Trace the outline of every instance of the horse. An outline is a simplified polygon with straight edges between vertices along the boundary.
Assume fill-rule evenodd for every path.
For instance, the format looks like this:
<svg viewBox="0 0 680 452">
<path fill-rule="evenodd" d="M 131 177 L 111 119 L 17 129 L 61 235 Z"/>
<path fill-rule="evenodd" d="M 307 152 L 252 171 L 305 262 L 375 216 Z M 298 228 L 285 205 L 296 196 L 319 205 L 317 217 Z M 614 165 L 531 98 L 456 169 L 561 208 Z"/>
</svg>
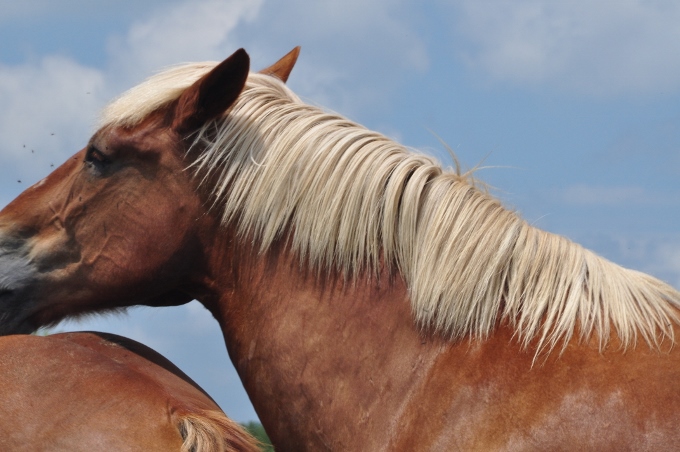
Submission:
<svg viewBox="0 0 680 452">
<path fill-rule="evenodd" d="M 240 425 L 229 419 L 203 390 L 177 367 L 157 352 L 133 340 L 112 334 L 89 332 L 55 334 L 45 337 L 26 335 L 3 336 L 0 340 L 0 448 L 5 451 L 178 451 L 187 452 L 228 451 L 256 452 L 258 443 Z"/>
<path fill-rule="evenodd" d="M 621 267 L 564 238 L 536 228 L 500 202 L 471 175 L 439 163 L 339 115 L 302 102 L 285 84 L 297 58 L 298 48 L 265 70 L 251 74 L 249 55 L 242 48 L 223 61 L 182 65 L 159 73 L 116 99 L 103 111 L 99 127 L 85 147 L 47 177 L 25 191 L 0 212 L 0 333 L 26 332 L 67 317 L 140 305 L 167 306 L 198 299 L 219 322 L 230 357 L 276 450 L 669 450 L 680 443 L 680 354 L 674 347 L 679 326 L 680 292 L 654 277 Z"/>
</svg>

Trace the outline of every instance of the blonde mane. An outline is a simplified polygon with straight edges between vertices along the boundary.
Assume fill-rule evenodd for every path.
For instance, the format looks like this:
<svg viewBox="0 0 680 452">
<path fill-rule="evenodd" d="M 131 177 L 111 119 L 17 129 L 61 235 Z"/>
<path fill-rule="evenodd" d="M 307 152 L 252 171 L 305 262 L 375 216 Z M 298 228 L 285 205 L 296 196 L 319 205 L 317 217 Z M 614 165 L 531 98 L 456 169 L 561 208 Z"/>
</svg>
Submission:
<svg viewBox="0 0 680 452">
<path fill-rule="evenodd" d="M 293 249 L 312 268 L 342 271 L 347 277 L 363 272 L 379 272 L 381 263 L 400 272 L 409 289 L 416 322 L 454 339 L 466 336 L 486 338 L 502 321 L 511 324 L 524 344 L 536 340 L 537 350 L 553 348 L 561 340 L 565 345 L 575 334 L 585 341 L 596 333 L 600 347 L 605 347 L 614 329 L 624 347 L 634 345 L 639 334 L 652 346 L 659 346 L 664 339 L 674 340 L 673 327 L 679 320 L 680 292 L 648 275 L 619 267 L 564 238 L 532 227 L 457 171 L 443 169 L 432 157 L 421 155 L 344 118 L 303 103 L 282 82 L 265 75 L 251 74 L 243 93 L 223 118 L 205 125 L 196 135 L 194 148 L 201 151 L 192 167 L 204 182 L 218 180 L 213 189 L 215 207 L 222 209 L 222 222 L 236 222 L 241 232 L 255 234 L 263 251 L 290 230 Z M 105 109 L 103 123 L 133 126 L 153 111 L 175 100 L 183 90 L 214 66 L 212 62 L 173 68 L 131 90 Z"/>
</svg>

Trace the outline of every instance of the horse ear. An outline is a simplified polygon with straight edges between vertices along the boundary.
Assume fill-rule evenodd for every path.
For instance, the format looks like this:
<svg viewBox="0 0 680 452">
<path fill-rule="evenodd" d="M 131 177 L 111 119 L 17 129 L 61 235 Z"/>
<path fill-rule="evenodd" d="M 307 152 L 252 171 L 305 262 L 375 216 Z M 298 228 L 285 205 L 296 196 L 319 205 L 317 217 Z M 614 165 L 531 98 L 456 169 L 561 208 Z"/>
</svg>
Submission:
<svg viewBox="0 0 680 452">
<path fill-rule="evenodd" d="M 260 71 L 259 73 L 273 76 L 278 78 L 285 83 L 287 80 L 298 58 L 300 50 L 300 46 L 297 46 L 287 54 L 275 63 L 267 68 Z"/>
<path fill-rule="evenodd" d="M 208 121 L 215 118 L 225 112 L 235 101 L 243 89 L 248 76 L 250 60 L 248 55 L 243 49 L 239 49 L 233 54 L 210 71 L 183 92 L 176 104 L 172 128 L 180 133 L 186 133 L 196 130 Z"/>
</svg>

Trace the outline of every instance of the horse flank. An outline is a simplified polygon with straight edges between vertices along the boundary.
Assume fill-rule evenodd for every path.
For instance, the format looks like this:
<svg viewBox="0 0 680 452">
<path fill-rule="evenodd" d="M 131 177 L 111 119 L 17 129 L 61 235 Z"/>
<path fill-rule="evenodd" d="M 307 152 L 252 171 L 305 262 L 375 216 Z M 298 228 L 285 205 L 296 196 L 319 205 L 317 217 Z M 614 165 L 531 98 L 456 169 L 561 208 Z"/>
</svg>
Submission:
<svg viewBox="0 0 680 452">
<path fill-rule="evenodd" d="M 237 222 L 240 232 L 255 234 L 263 251 L 289 231 L 293 231 L 292 248 L 312 268 L 340 271 L 350 277 L 366 271 L 377 273 L 382 262 L 390 269 L 398 268 L 409 289 L 414 315 L 420 326 L 452 338 L 487 337 L 501 321 L 510 323 L 525 346 L 536 340 L 536 350 L 552 350 L 561 340 L 564 346 L 575 334 L 584 341 L 596 334 L 601 349 L 605 347 L 614 329 L 623 347 L 633 346 L 640 334 L 650 346 L 659 347 L 665 339 L 674 342 L 673 325 L 679 322 L 680 293 L 665 283 L 645 274 L 620 267 L 566 239 L 533 227 L 473 183 L 470 177 L 457 170 L 446 170 L 432 157 L 421 155 L 344 118 L 301 102 L 283 83 L 267 75 L 251 74 L 242 95 L 221 120 L 207 124 L 196 133 L 193 149 L 201 150 L 192 167 L 202 182 L 218 181 L 212 189 L 215 207 L 222 209 L 222 223 Z M 121 96 L 104 111 L 102 125 L 134 126 L 154 111 L 176 100 L 184 90 L 214 66 L 215 62 L 179 66 L 155 76 Z"/>
</svg>

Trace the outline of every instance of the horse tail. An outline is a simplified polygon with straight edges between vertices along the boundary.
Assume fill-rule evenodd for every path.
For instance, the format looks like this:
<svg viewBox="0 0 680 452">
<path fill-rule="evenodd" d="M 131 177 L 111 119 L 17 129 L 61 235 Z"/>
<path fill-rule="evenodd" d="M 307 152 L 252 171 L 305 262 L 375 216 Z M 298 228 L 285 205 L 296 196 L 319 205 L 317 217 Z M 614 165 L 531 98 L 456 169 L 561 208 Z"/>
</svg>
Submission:
<svg viewBox="0 0 680 452">
<path fill-rule="evenodd" d="M 224 413 L 214 410 L 198 410 L 178 415 L 179 428 L 183 441 L 181 452 L 260 452 L 260 443 L 240 425 L 227 417 Z"/>
</svg>

